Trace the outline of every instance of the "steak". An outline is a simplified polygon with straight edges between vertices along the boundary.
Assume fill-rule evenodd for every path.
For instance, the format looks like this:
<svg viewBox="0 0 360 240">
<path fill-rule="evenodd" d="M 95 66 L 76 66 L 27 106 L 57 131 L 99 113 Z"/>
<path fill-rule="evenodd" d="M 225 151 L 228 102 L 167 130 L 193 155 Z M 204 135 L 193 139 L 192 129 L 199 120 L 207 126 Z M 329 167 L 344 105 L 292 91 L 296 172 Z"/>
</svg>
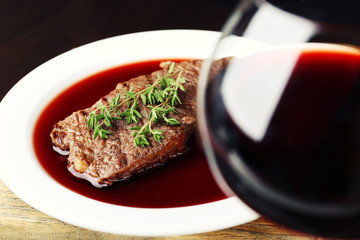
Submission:
<svg viewBox="0 0 360 240">
<path fill-rule="evenodd" d="M 176 63 L 175 71 L 182 69 L 182 76 L 187 80 L 183 85 L 185 92 L 178 91 L 182 104 L 176 104 L 176 113 L 169 113 L 169 117 L 176 119 L 180 124 L 171 127 L 163 122 L 156 123 L 156 129 L 163 131 L 164 140 L 157 142 L 150 136 L 148 140 L 151 145 L 147 147 L 135 146 L 133 132 L 130 128 L 143 125 L 149 115 L 150 109 L 140 101 L 137 109 L 143 117 L 138 123 L 127 124 L 125 120 L 117 120 L 107 129 L 113 133 L 106 140 L 99 137 L 93 140 L 93 131 L 88 129 L 88 120 L 90 113 L 96 109 L 99 104 L 107 105 L 121 92 L 122 96 L 132 88 L 136 93 L 146 88 L 149 84 L 153 84 L 159 76 L 166 76 L 172 62 L 167 61 L 160 64 L 161 69 L 148 75 L 143 75 L 118 84 L 114 90 L 96 102 L 93 106 L 76 112 L 55 124 L 50 135 L 55 150 L 62 154 L 68 155 L 68 170 L 76 177 L 88 180 L 96 187 L 102 187 L 110 185 L 115 181 L 125 180 L 146 170 L 163 165 L 169 159 L 185 153 L 188 149 L 185 142 L 195 129 L 196 121 L 196 99 L 197 83 L 200 70 L 203 60 L 193 60 Z M 213 74 L 223 67 L 228 62 L 227 58 L 216 61 L 212 68 Z M 122 112 L 126 110 L 126 103 L 118 109 Z"/>
</svg>

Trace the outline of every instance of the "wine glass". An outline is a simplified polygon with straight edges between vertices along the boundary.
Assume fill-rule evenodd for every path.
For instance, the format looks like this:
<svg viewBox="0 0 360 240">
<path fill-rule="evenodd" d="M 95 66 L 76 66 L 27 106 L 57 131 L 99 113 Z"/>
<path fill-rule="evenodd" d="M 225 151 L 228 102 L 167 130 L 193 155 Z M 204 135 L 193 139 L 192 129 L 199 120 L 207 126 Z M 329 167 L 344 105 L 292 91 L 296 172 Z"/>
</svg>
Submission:
<svg viewBox="0 0 360 240">
<path fill-rule="evenodd" d="M 360 1 L 285 0 L 251 1 L 242 0 L 224 26 L 222 35 L 210 59 L 205 62 L 200 77 L 198 96 L 198 124 L 202 142 L 213 173 L 216 179 L 225 192 L 236 195 L 257 212 L 278 222 L 295 229 L 320 236 L 339 237 L 360 237 L 360 34 L 360 16 L 357 12 L 360 8 Z M 213 68 L 218 66 L 221 62 L 226 66 L 215 74 Z"/>
</svg>

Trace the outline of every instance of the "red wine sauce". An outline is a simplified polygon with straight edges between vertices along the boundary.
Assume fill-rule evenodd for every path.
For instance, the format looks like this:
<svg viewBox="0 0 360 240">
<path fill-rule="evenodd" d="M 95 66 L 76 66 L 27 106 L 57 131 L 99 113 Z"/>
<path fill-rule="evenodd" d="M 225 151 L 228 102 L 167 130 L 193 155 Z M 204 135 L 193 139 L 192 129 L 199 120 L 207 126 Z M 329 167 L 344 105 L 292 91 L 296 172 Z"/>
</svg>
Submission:
<svg viewBox="0 0 360 240">
<path fill-rule="evenodd" d="M 101 72 L 78 82 L 54 98 L 42 112 L 36 124 L 33 137 L 34 150 L 39 161 L 48 174 L 65 187 L 77 193 L 96 200 L 108 203 L 125 206 L 151 208 L 162 208 L 188 206 L 206 203 L 226 198 L 213 179 L 209 169 L 204 155 L 196 136 L 192 136 L 187 142 L 191 150 L 184 156 L 171 160 L 163 167 L 150 171 L 130 180 L 116 183 L 109 187 L 99 189 L 94 187 L 89 183 L 74 177 L 67 171 L 67 157 L 60 155 L 52 149 L 52 143 L 49 135 L 54 124 L 68 116 L 73 112 L 90 106 L 100 98 L 115 88 L 117 83 L 143 74 L 147 74 L 159 69 L 160 60 L 153 60 L 125 65 Z"/>
</svg>

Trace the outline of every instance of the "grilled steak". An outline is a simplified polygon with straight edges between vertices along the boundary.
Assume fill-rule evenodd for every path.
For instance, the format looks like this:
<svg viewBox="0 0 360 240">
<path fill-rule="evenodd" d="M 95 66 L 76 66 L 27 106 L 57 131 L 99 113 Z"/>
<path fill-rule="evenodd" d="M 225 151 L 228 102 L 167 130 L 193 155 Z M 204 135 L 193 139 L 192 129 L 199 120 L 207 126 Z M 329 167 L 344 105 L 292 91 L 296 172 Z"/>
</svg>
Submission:
<svg viewBox="0 0 360 240">
<path fill-rule="evenodd" d="M 115 89 L 107 95 L 103 97 L 92 106 L 86 109 L 75 112 L 62 121 L 55 124 L 50 135 L 54 146 L 54 149 L 63 154 L 68 154 L 68 169 L 74 176 L 88 180 L 96 187 L 101 187 L 111 185 L 113 181 L 125 180 L 141 172 L 155 167 L 164 164 L 167 159 L 183 154 L 187 150 L 186 141 L 194 130 L 196 122 L 196 100 L 197 82 L 202 60 L 195 60 L 191 61 L 184 61 L 177 64 L 175 70 L 182 70 L 182 76 L 187 80 L 183 85 L 186 92 L 179 91 L 179 96 L 181 100 L 182 104 L 175 105 L 177 114 L 170 112 L 170 117 L 174 118 L 180 122 L 180 125 L 170 126 L 162 122 L 156 123 L 156 129 L 164 131 L 163 135 L 164 139 L 158 143 L 151 136 L 149 139 L 150 147 L 136 147 L 134 144 L 131 128 L 138 124 L 128 124 L 123 120 L 116 121 L 109 130 L 114 133 L 104 140 L 98 137 L 94 140 L 92 131 L 87 128 L 88 115 L 101 103 L 104 105 L 109 105 L 111 100 L 117 96 L 120 91 L 123 95 L 133 87 L 134 92 L 138 92 L 154 82 L 159 76 L 165 76 L 172 62 L 162 62 L 159 66 L 163 69 L 148 75 L 143 75 L 118 84 Z M 138 110 L 144 118 L 141 118 L 138 125 L 142 126 L 146 120 L 150 112 L 149 108 L 139 101 Z M 227 59 L 221 59 L 213 67 L 212 71 L 217 71 L 227 63 Z M 119 108 L 122 113 L 126 108 L 125 104 Z"/>
</svg>

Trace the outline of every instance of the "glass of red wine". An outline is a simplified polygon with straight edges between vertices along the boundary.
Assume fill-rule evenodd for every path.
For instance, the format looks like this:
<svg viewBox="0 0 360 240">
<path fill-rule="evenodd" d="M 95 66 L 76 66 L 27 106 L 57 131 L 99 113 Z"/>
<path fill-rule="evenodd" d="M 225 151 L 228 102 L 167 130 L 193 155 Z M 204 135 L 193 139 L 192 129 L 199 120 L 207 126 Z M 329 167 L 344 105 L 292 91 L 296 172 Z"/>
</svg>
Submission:
<svg viewBox="0 0 360 240">
<path fill-rule="evenodd" d="M 286 226 L 318 236 L 351 238 L 360 237 L 360 18 L 360 2 L 351 0 L 336 1 L 326 0 L 278 0 L 258 1 L 242 0 L 224 26 L 222 35 L 211 58 L 204 64 L 200 78 L 198 97 L 198 123 L 203 144 L 212 170 L 217 180 L 226 192 L 236 195 L 257 212 Z M 210 70 L 216 60 L 224 56 L 230 56 L 228 65 L 216 75 L 211 74 Z M 245 53 L 248 45 L 256 40 L 266 44 L 258 44 L 259 50 L 253 53 Z"/>
</svg>

